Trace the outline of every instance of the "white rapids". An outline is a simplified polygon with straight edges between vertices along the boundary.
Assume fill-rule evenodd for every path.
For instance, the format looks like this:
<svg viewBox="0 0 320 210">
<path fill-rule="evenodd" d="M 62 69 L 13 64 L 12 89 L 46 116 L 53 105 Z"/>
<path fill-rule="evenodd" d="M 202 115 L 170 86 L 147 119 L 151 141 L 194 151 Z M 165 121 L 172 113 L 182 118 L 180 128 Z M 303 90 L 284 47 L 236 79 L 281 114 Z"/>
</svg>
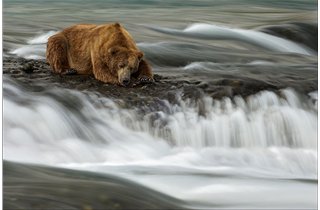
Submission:
<svg viewBox="0 0 320 210">
<path fill-rule="evenodd" d="M 298 94 L 290 88 L 281 90 L 279 95 L 269 91 L 263 91 L 246 99 L 239 97 L 214 100 L 207 96 L 196 102 L 189 100 L 183 100 L 177 95 L 178 104 L 171 104 L 167 101 L 162 101 L 163 111 L 154 112 L 141 116 L 136 109 L 120 109 L 116 103 L 95 93 L 83 93 L 59 88 L 42 92 L 33 92 L 5 79 L 4 84 L 3 119 L 4 160 L 33 163 L 113 174 L 125 177 L 175 197 L 192 202 L 199 208 L 206 208 L 206 205 L 223 205 L 230 208 L 234 205 L 245 208 L 249 206 L 287 208 L 307 207 L 314 208 L 317 202 L 316 194 L 317 186 L 317 92 L 312 92 L 307 96 Z"/>
<path fill-rule="evenodd" d="M 152 26 L 145 26 L 148 28 L 161 33 L 172 35 L 192 38 L 196 39 L 213 40 L 233 40 L 249 44 L 263 48 L 269 50 L 277 52 L 294 53 L 302 54 L 307 55 L 314 55 L 315 53 L 311 50 L 306 47 L 286 39 L 278 37 L 258 31 L 245 29 L 233 28 L 211 24 L 203 23 L 197 23 L 188 27 L 183 30 L 168 28 Z"/>
</svg>

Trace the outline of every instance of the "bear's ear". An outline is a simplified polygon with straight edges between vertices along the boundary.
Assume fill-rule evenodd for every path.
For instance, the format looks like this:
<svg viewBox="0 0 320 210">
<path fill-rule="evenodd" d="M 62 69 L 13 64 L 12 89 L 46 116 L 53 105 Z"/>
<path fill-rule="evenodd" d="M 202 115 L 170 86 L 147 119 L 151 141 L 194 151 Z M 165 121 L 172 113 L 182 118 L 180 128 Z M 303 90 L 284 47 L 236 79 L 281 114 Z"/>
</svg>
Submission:
<svg viewBox="0 0 320 210">
<path fill-rule="evenodd" d="M 138 51 L 137 55 L 139 60 L 140 61 L 143 57 L 144 56 L 143 52 L 139 51 Z"/>
<path fill-rule="evenodd" d="M 110 55 L 115 55 L 117 53 L 118 49 L 116 47 L 112 47 L 108 49 L 108 53 L 112 54 Z"/>
</svg>

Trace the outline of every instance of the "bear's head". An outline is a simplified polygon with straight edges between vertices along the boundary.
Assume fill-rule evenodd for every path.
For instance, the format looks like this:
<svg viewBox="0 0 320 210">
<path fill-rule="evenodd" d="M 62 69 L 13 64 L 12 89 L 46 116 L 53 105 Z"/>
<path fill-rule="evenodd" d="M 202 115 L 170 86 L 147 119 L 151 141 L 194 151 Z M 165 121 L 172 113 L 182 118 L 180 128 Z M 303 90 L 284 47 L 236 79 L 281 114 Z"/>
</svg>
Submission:
<svg viewBox="0 0 320 210">
<path fill-rule="evenodd" d="M 139 64 L 143 56 L 143 52 L 135 50 L 130 50 L 126 48 L 122 47 L 113 47 L 108 50 L 109 58 L 108 57 L 109 64 L 108 62 L 109 67 L 114 75 L 118 78 L 118 81 L 120 85 L 126 86 L 130 84 L 131 75 L 137 72 L 139 67 Z"/>
</svg>

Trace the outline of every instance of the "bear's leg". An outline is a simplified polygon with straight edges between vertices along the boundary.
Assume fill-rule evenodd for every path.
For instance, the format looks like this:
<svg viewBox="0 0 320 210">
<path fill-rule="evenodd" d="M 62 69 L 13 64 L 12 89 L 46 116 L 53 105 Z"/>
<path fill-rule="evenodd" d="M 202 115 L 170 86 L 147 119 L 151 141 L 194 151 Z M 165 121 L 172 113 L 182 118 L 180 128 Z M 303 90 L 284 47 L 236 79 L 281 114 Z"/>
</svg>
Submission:
<svg viewBox="0 0 320 210">
<path fill-rule="evenodd" d="M 150 66 L 145 60 L 141 60 L 137 73 L 134 74 L 134 75 L 138 80 L 139 83 L 150 83 L 154 82 L 152 71 Z"/>
<path fill-rule="evenodd" d="M 105 83 L 114 84 L 119 84 L 118 79 L 117 77 L 112 75 L 106 68 L 107 68 L 100 60 L 98 56 L 93 54 L 91 56 L 92 60 L 93 74 L 96 79 L 101 81 Z M 95 57 L 96 56 L 98 57 Z"/>
<path fill-rule="evenodd" d="M 62 34 L 58 34 L 53 36 L 48 39 L 46 55 L 47 60 L 50 65 L 55 73 L 64 74 L 70 74 L 69 72 L 70 68 L 68 60 L 67 51 L 67 39 Z M 72 74 L 76 74 L 73 70 Z"/>
</svg>

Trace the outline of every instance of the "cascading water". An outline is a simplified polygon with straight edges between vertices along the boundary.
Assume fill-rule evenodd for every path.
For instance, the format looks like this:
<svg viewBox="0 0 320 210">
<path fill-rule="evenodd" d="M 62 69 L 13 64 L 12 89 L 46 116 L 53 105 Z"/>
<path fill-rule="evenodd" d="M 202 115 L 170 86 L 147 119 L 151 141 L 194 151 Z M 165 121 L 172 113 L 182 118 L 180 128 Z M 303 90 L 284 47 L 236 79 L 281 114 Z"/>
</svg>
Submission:
<svg viewBox="0 0 320 210">
<path fill-rule="evenodd" d="M 172 180 L 164 177 L 160 180 L 161 174 L 175 174 L 172 179 L 179 179 L 179 170 L 187 173 L 213 174 L 223 176 L 240 176 L 269 180 L 280 178 L 288 181 L 296 179 L 315 180 L 317 176 L 316 166 L 317 162 L 317 126 L 316 92 L 311 93 L 312 97 L 300 95 L 291 89 L 282 89 L 279 95 L 269 91 L 263 91 L 246 99 L 239 96 L 220 100 L 213 100 L 209 97 L 204 97 L 198 101 L 183 100 L 177 95 L 178 104 L 171 104 L 167 101 L 163 101 L 166 107 L 163 111 L 153 112 L 141 117 L 137 111 L 120 109 L 113 101 L 93 93 L 86 94 L 58 88 L 41 92 L 33 92 L 17 85 L 9 79 L 5 79 L 4 85 L 4 159 L 9 160 L 96 171 L 120 174 L 125 177 L 140 181 L 161 191 L 172 195 L 184 184 L 179 181 L 169 187 Z M 217 184 L 215 179 L 208 179 L 208 188 L 202 192 L 201 185 L 196 187 L 191 194 L 183 194 L 179 197 L 185 199 L 191 196 L 194 200 L 217 203 L 215 198 L 212 202 L 208 196 L 220 187 L 228 192 L 221 184 Z M 308 197 L 316 189 L 304 185 Z M 237 185 L 242 186 L 237 179 L 231 179 Z M 154 178 L 145 178 L 149 173 L 154 174 Z M 191 182 L 196 180 L 189 176 Z"/>
</svg>

